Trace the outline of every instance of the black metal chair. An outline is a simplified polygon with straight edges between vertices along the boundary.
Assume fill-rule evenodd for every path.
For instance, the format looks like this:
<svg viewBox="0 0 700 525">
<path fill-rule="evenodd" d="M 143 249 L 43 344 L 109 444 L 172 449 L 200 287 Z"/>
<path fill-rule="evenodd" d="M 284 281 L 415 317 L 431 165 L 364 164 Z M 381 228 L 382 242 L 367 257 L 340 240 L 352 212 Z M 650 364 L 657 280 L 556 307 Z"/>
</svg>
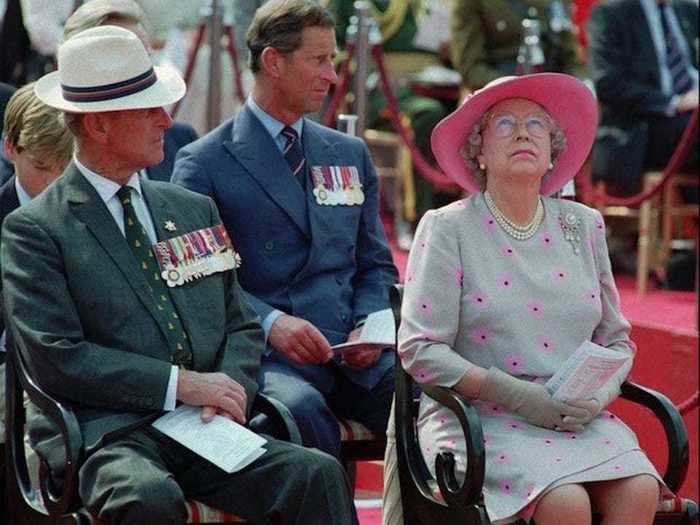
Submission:
<svg viewBox="0 0 700 525">
<path fill-rule="evenodd" d="M 464 482 L 460 485 L 456 479 L 454 456 L 450 453 L 440 453 L 436 460 L 436 479 L 432 478 L 424 462 L 419 445 L 416 424 L 418 412 L 418 401 L 413 394 L 415 387 L 412 378 L 400 366 L 396 366 L 395 408 L 396 442 L 401 497 L 406 525 L 490 525 L 490 521 L 482 499 L 485 465 L 485 454 L 481 424 L 478 414 L 470 402 L 448 388 L 419 385 L 422 392 L 449 408 L 458 418 L 466 441 L 467 467 Z M 626 381 L 622 386 L 622 398 L 650 409 L 663 425 L 668 447 L 668 463 L 663 478 L 669 488 L 676 493 L 685 478 L 689 460 L 687 432 L 680 414 L 668 398 L 658 392 Z M 698 506 L 692 500 L 677 498 L 663 503 L 657 512 L 655 525 L 689 525 L 698 522 Z M 397 330 L 401 319 L 402 285 L 395 285 L 389 292 Z"/>
<path fill-rule="evenodd" d="M 77 492 L 78 471 L 83 459 L 83 443 L 77 420 L 70 406 L 55 399 L 40 388 L 29 373 L 21 353 L 10 347 L 8 351 L 6 368 L 7 450 L 6 470 L 8 499 L 12 525 L 74 525 L 95 524 L 100 523 L 82 507 Z M 32 487 L 25 452 L 24 439 L 26 419 L 24 392 L 38 408 L 59 424 L 66 457 L 65 479 L 59 492 L 51 486 L 47 464 L 41 461 L 39 471 L 39 491 Z M 254 400 L 253 412 L 266 415 L 268 419 L 265 430 L 280 439 L 300 444 L 301 439 L 297 426 L 287 408 L 277 401 L 258 394 Z M 214 509 L 194 500 L 189 500 L 187 504 L 188 510 L 188 523 L 248 523 L 233 514 Z"/>
</svg>

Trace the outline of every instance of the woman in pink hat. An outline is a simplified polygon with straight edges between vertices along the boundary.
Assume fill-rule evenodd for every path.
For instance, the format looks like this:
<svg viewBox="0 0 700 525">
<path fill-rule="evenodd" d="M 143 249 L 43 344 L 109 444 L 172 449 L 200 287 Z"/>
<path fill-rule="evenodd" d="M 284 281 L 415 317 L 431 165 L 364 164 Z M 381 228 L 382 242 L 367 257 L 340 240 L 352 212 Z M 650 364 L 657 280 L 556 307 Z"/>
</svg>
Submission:
<svg viewBox="0 0 700 525">
<path fill-rule="evenodd" d="M 576 175 L 591 148 L 597 122 L 596 102 L 590 90 L 572 76 L 548 73 L 496 80 L 477 92 L 435 128 L 432 138 L 433 152 L 444 171 L 471 194 L 467 198 L 426 214 L 418 227 L 408 263 L 398 349 L 403 367 L 420 383 L 449 387 L 473 401 L 481 417 L 486 451 L 484 502 L 494 524 L 533 519 L 538 524 L 590 525 L 592 512 L 603 514 L 605 524 L 651 524 L 659 498 L 668 493 L 658 473 L 642 451 L 633 432 L 604 408 L 615 398 L 630 369 L 635 347 L 629 338 L 630 324 L 622 317 L 606 246 L 604 224 L 600 213 L 577 203 L 550 197 Z M 613 356 L 630 356 L 607 384 L 564 403 L 544 384 L 583 345 Z M 459 472 L 465 472 L 465 442 L 458 422 L 449 410 L 423 395 L 418 424 L 422 451 L 427 464 L 433 470 L 438 452 L 453 452 Z"/>
</svg>

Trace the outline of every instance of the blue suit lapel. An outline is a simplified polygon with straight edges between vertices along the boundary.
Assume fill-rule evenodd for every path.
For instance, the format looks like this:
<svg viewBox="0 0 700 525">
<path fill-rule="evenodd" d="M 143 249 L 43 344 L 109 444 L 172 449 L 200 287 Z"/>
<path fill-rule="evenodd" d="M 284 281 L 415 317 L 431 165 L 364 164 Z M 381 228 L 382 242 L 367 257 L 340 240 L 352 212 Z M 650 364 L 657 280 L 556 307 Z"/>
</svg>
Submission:
<svg viewBox="0 0 700 525">
<path fill-rule="evenodd" d="M 97 192 L 71 162 L 63 177 L 67 178 L 70 186 L 67 191 L 68 203 L 77 219 L 81 221 L 96 239 L 105 252 L 122 274 L 129 287 L 131 287 L 139 299 L 159 326 L 164 336 L 168 340 L 168 330 L 161 322 L 147 282 L 143 272 L 137 264 L 133 254 L 109 211 Z"/>
<path fill-rule="evenodd" d="M 306 202 L 304 193 L 295 179 L 286 161 L 267 131 L 246 105 L 235 118 L 231 142 L 224 142 L 224 146 L 260 185 L 263 191 L 281 208 L 287 213 L 295 225 L 308 237 L 310 235 L 306 211 Z"/>
</svg>

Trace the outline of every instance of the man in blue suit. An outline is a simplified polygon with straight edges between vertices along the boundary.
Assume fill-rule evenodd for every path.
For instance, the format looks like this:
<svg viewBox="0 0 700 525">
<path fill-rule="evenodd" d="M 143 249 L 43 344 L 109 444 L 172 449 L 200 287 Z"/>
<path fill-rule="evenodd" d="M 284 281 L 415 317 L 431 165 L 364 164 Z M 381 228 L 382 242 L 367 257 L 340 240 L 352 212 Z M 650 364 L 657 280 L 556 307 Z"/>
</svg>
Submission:
<svg viewBox="0 0 700 525">
<path fill-rule="evenodd" d="M 263 392 L 284 402 L 296 417 L 305 443 L 338 456 L 340 448 L 340 436 L 335 414 L 358 420 L 375 432 L 385 432 L 393 388 L 394 354 L 368 349 L 343 355 L 335 354 L 330 346 L 356 339 L 368 314 L 388 308 L 388 287 L 398 278 L 378 214 L 378 181 L 365 143 L 304 118 L 304 114 L 319 110 L 331 84 L 336 83 L 334 20 L 326 10 L 310 0 L 270 0 L 257 11 L 247 37 L 251 70 L 255 77 L 254 90 L 240 113 L 201 139 L 183 148 L 176 159 L 173 181 L 195 191 L 211 196 L 217 203 L 225 225 L 244 261 L 241 283 L 262 320 L 268 346 L 259 376 Z"/>
</svg>

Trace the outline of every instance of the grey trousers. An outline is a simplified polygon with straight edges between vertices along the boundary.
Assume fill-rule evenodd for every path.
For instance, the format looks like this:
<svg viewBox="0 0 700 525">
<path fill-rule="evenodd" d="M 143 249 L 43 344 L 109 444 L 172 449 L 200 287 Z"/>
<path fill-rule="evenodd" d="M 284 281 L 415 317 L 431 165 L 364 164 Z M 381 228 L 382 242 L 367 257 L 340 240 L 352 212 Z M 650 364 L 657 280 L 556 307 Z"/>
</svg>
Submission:
<svg viewBox="0 0 700 525">
<path fill-rule="evenodd" d="M 96 451 L 84 462 L 79 475 L 79 491 L 83 502 L 89 510 L 107 524 L 183 524 L 186 519 L 185 498 L 193 498 L 211 506 L 237 515 L 258 524 L 354 525 L 358 523 L 346 475 L 337 460 L 324 453 L 268 438 L 267 452 L 246 468 L 236 473 L 228 474 L 151 427 L 143 427 Z"/>
</svg>

